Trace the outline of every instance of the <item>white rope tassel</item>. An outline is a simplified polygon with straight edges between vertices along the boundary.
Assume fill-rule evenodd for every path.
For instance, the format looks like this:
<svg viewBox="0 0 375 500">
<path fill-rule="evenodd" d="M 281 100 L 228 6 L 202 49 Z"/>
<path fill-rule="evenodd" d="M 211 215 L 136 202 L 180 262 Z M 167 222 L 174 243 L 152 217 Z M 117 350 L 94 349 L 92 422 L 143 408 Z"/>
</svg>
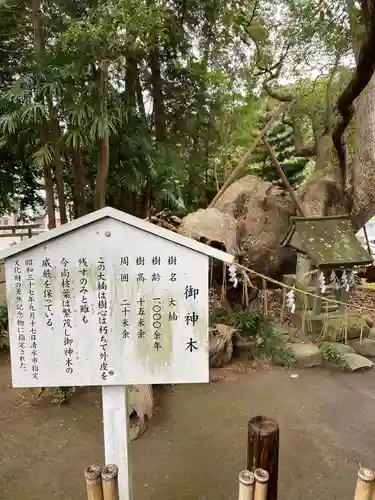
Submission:
<svg viewBox="0 0 375 500">
<path fill-rule="evenodd" d="M 320 289 L 322 294 L 324 294 L 325 293 L 327 288 L 326 283 L 325 277 L 323 273 L 320 273 L 319 277 Z"/>
<path fill-rule="evenodd" d="M 330 277 L 330 282 L 336 290 L 338 290 L 340 286 L 340 284 L 336 274 L 335 271 L 332 271 Z"/>
<path fill-rule="evenodd" d="M 342 286 L 348 293 L 349 289 L 349 285 L 348 278 L 346 271 L 343 271 L 341 279 Z"/>
<path fill-rule="evenodd" d="M 348 281 L 349 287 L 355 285 L 355 272 L 356 271 L 352 270 L 349 275 L 348 277 Z"/>
<path fill-rule="evenodd" d="M 286 306 L 290 311 L 293 315 L 294 314 L 296 306 L 295 301 L 295 293 L 294 289 L 291 289 L 286 295 Z"/>
<path fill-rule="evenodd" d="M 229 280 L 233 285 L 234 288 L 236 288 L 238 284 L 238 280 L 236 276 L 236 267 L 234 263 L 228 268 L 229 277 L 230 276 Z"/>
</svg>

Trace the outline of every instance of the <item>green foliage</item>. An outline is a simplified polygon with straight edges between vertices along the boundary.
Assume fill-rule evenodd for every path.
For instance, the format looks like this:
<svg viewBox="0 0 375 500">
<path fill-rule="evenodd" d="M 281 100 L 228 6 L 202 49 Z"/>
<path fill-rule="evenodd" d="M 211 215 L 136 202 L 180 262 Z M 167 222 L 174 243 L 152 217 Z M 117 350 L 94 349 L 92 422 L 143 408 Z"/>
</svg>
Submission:
<svg viewBox="0 0 375 500">
<path fill-rule="evenodd" d="M 362 279 L 360 284 L 362 288 L 375 290 L 375 283 L 370 282 L 370 283 L 368 282 L 364 279 Z"/>
<path fill-rule="evenodd" d="M 277 360 L 277 364 L 278 364 L 285 367 L 290 367 L 295 363 L 295 359 L 292 350 L 285 344 L 279 340 L 274 350 L 273 355 L 273 360 Z"/>
<path fill-rule="evenodd" d="M 11 211 L 16 211 L 21 219 L 29 208 L 36 209 L 44 203 L 38 191 L 38 181 L 33 163 L 32 155 L 38 139 L 23 121 L 17 108 L 18 95 L 15 87 L 8 91 L 0 94 L 0 214 Z"/>
<path fill-rule="evenodd" d="M 69 399 L 74 392 L 75 392 L 75 388 L 73 387 L 57 387 L 53 392 L 53 398 L 52 402 L 55 404 L 59 404 L 60 405 L 69 403 Z"/>
<path fill-rule="evenodd" d="M 233 313 L 230 322 L 234 327 L 240 331 L 245 339 L 249 341 L 249 351 L 252 357 L 256 358 L 265 357 L 270 358 L 277 357 L 278 361 L 285 366 L 290 366 L 293 362 L 293 357 L 289 348 L 282 342 L 278 336 L 275 328 L 269 318 L 265 318 L 257 311 L 248 311 L 240 310 Z"/>
<path fill-rule="evenodd" d="M 67 200 L 73 199 L 74 185 L 70 156 L 77 151 L 84 171 L 85 192 L 88 210 L 92 208 L 98 159 L 98 142 L 108 132 L 110 136 L 110 167 L 108 185 L 108 203 L 140 216 L 144 199 L 155 211 L 167 206 L 182 214 L 206 205 L 224 179 L 228 160 L 248 132 L 239 126 L 236 116 L 243 117 L 243 109 L 255 110 L 256 98 L 249 93 L 238 92 L 238 85 L 247 85 L 251 64 L 242 59 L 240 73 L 233 66 L 232 51 L 244 54 L 245 46 L 241 40 L 242 28 L 238 23 L 240 10 L 235 3 L 219 4 L 213 0 L 193 1 L 186 7 L 178 1 L 169 3 L 138 0 L 115 2 L 108 0 L 99 4 L 87 0 L 78 4 L 63 1 L 44 3 L 41 18 L 45 50 L 35 58 L 31 11 L 23 4 L 15 14 L 10 11 L 0 22 L 0 28 L 11 35 L 5 53 L 11 70 L 3 83 L 3 94 L 11 109 L 0 110 L 0 135 L 5 145 L 13 144 L 27 164 L 35 184 L 45 168 L 54 168 L 56 156 L 61 154 Z M 166 140 L 155 140 L 155 102 L 150 109 L 149 101 L 155 99 L 155 53 L 159 64 L 162 89 L 161 103 Z M 105 114 L 99 67 L 105 58 L 110 64 Z M 136 74 L 137 94 L 128 86 L 128 61 L 134 61 Z M 261 21 L 254 21 L 253 37 L 264 40 Z M 15 57 L 10 46 L 17 47 L 18 52 Z M 25 139 L 25 147 L 20 147 L 20 138 Z M 17 30 L 17 25 L 26 26 L 23 31 Z M 246 4 L 249 9 L 254 5 L 251 1 Z M 13 178 L 6 181 L 15 186 Z M 7 211 L 9 203 L 0 208 Z M 32 205 L 35 200 L 25 200 Z"/>
<path fill-rule="evenodd" d="M 235 328 L 243 332 L 248 337 L 254 337 L 258 332 L 261 328 L 262 322 L 262 317 L 258 311 L 252 311 L 241 310 L 234 312 L 232 317 L 231 322 Z"/>
<path fill-rule="evenodd" d="M 338 364 L 338 365 L 343 363 L 344 361 L 344 357 L 342 353 L 335 348 L 332 344 L 326 343 L 322 343 L 319 345 L 319 349 L 321 350 L 324 361 L 328 363 Z"/>
<path fill-rule="evenodd" d="M 21 204 L 23 209 L 43 203 L 37 195 L 37 187 L 47 168 L 55 174 L 56 162 L 62 164 L 66 200 L 76 204 L 77 170 L 82 179 L 86 209 L 92 209 L 99 158 L 99 141 L 109 135 L 110 159 L 107 203 L 143 217 L 149 209 L 158 210 L 166 206 L 181 214 L 207 205 L 250 143 L 263 118 L 265 99 L 260 90 L 264 79 L 282 77 L 290 82 L 284 89 L 300 99 L 288 119 L 297 117 L 302 124 L 303 139 L 310 141 L 326 122 L 327 109 L 331 115 L 335 99 L 351 70 L 345 67 L 352 46 L 348 12 L 345 2 L 306 0 L 276 2 L 248 0 L 244 2 L 190 1 L 106 0 L 100 3 L 89 0 L 74 2 L 63 0 L 44 2 L 41 14 L 42 50 L 37 53 L 30 4 L 11 0 L 4 3 L 0 18 L 2 64 L 0 70 L 0 214 Z M 294 155 L 291 128 L 281 124 L 269 138 L 292 184 L 298 183 L 305 171 L 303 165 L 306 159 Z M 261 157 L 253 170 L 266 179 L 275 180 L 276 175 L 268 160 Z M 109 64 L 108 81 L 104 89 L 101 83 L 101 68 L 104 60 Z M 325 65 L 317 79 L 311 75 L 322 59 Z"/>
<path fill-rule="evenodd" d="M 309 157 L 299 157 L 295 155 L 294 133 L 292 127 L 284 123 L 278 123 L 267 137 L 272 148 L 276 152 L 276 156 L 286 176 L 292 186 L 298 184 L 303 178 L 305 168 L 310 159 Z M 257 174 L 265 180 L 272 182 L 277 182 L 282 183 L 279 174 L 262 146 L 259 146 L 256 151 L 254 157 L 258 165 L 252 168 L 252 172 Z"/>
</svg>

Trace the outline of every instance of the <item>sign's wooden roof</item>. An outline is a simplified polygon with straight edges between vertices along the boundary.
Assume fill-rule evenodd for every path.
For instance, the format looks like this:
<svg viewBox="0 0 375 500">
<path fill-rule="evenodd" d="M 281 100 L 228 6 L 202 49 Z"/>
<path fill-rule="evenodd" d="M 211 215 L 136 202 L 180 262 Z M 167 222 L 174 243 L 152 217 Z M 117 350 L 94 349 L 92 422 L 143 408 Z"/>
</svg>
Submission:
<svg viewBox="0 0 375 500">
<path fill-rule="evenodd" d="M 106 207 L 74 220 L 60 227 L 42 233 L 26 240 L 18 244 L 3 250 L 0 254 L 0 259 L 6 259 L 12 256 L 41 244 L 45 243 L 51 240 L 67 234 L 72 231 L 77 231 L 81 227 L 86 226 L 99 220 L 106 218 L 111 218 L 120 222 L 126 225 L 132 226 L 153 235 L 170 241 L 186 248 L 230 264 L 234 261 L 234 257 L 231 255 L 207 245 L 155 225 L 151 223 L 110 207 Z"/>
</svg>

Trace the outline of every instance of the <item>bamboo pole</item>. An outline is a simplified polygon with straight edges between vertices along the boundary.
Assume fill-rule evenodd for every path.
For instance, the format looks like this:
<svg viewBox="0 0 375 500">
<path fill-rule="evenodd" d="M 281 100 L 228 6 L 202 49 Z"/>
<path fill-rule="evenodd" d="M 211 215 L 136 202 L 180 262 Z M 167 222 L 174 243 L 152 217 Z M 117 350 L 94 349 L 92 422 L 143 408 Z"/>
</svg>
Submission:
<svg viewBox="0 0 375 500">
<path fill-rule="evenodd" d="M 244 470 L 240 472 L 238 477 L 239 481 L 239 493 L 238 500 L 253 500 L 254 490 L 254 484 L 255 480 L 254 475 L 251 471 Z"/>
<path fill-rule="evenodd" d="M 305 215 L 301 205 L 298 200 L 280 164 L 277 159 L 275 154 L 269 143 L 267 138 L 264 133 L 262 140 L 273 164 L 277 170 L 288 192 L 291 197 L 296 209 L 303 218 Z"/>
<path fill-rule="evenodd" d="M 372 484 L 372 489 L 370 497 L 370 500 L 375 500 L 375 478 Z"/>
<path fill-rule="evenodd" d="M 255 470 L 254 475 L 255 481 L 254 496 L 254 500 L 266 500 L 267 496 L 268 485 L 269 479 L 270 478 L 269 473 L 265 470 L 261 468 L 259 468 Z"/>
<path fill-rule="evenodd" d="M 263 416 L 255 416 L 249 420 L 248 425 L 247 469 L 254 472 L 256 469 L 261 468 L 269 472 L 269 478 L 267 492 L 267 500 L 277 500 L 278 486 L 278 469 L 279 447 L 279 427 L 276 421 L 270 418 Z"/>
<path fill-rule="evenodd" d="M 258 134 L 254 140 L 240 160 L 232 172 L 223 184 L 213 199 L 208 206 L 208 208 L 214 208 L 217 202 L 224 192 L 235 180 L 239 172 L 243 167 L 254 151 L 256 147 L 262 138 L 273 126 L 276 119 L 287 106 L 288 105 L 284 104 L 275 109 L 268 122 Z"/>
<path fill-rule="evenodd" d="M 373 483 L 375 478 L 375 474 L 372 470 L 364 468 L 359 468 L 357 476 L 357 480 L 354 498 L 354 500 L 371 500 L 373 487 Z"/>
<path fill-rule="evenodd" d="M 368 237 L 367 229 L 365 225 L 364 224 L 363 229 L 362 227 L 365 237 L 365 239 L 368 251 L 371 257 L 372 257 L 372 254 L 370 244 Z"/>
<path fill-rule="evenodd" d="M 84 472 L 86 484 L 87 492 L 87 500 L 103 500 L 103 496 L 101 476 L 101 469 L 99 465 L 94 464 L 89 466 Z"/>
<path fill-rule="evenodd" d="M 103 492 L 103 500 L 119 500 L 118 481 L 118 466 L 111 464 L 105 466 L 101 475 Z"/>
<path fill-rule="evenodd" d="M 375 472 L 369 469 L 363 468 L 359 468 L 357 476 L 357 480 L 354 498 L 354 500 L 371 500 L 374 481 L 375 479 Z"/>
</svg>

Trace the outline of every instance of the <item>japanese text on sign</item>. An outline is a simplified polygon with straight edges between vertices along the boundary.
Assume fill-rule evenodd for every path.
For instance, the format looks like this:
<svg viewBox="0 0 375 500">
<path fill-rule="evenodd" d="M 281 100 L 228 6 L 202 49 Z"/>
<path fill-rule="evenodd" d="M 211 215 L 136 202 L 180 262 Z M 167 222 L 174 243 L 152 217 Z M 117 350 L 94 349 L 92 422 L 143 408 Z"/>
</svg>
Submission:
<svg viewBox="0 0 375 500">
<path fill-rule="evenodd" d="M 38 247 L 6 262 L 7 282 L 11 285 L 10 310 L 12 365 L 14 383 L 19 387 L 38 387 L 86 385 L 115 385 L 127 383 L 175 383 L 193 380 L 205 380 L 208 372 L 207 358 L 208 338 L 208 260 L 205 255 L 178 248 L 174 243 L 151 243 L 147 233 L 142 233 L 144 240 L 132 246 L 133 250 L 123 249 L 109 238 L 102 244 L 103 232 L 87 228 L 87 236 L 78 235 L 63 245 L 58 239 L 43 247 Z M 135 237 L 126 237 L 122 241 L 136 241 Z M 203 368 L 191 372 L 196 363 Z"/>
</svg>

